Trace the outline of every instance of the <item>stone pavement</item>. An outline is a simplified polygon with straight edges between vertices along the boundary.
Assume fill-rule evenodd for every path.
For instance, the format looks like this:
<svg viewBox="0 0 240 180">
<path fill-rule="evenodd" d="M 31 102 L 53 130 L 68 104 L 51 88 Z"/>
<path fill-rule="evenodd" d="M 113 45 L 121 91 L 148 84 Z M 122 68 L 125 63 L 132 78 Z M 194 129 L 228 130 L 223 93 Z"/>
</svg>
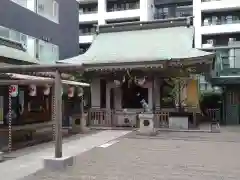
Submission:
<svg viewBox="0 0 240 180">
<path fill-rule="evenodd" d="M 60 172 L 50 172 L 42 170 L 22 180 L 155 180 L 226 180 L 240 180 L 240 162 L 238 158 L 240 146 L 240 133 L 234 133 L 215 134 L 207 133 L 184 133 L 162 132 L 156 137 L 150 137 L 138 136 L 133 132 L 121 138 L 114 144 L 105 148 L 97 147 L 80 155 L 76 159 L 75 166 L 64 171 Z"/>
<path fill-rule="evenodd" d="M 47 144 L 46 146 L 42 145 L 35 147 L 33 152 L 31 148 L 26 150 L 19 153 L 12 153 L 16 156 L 20 154 L 22 155 L 12 160 L 5 161 L 7 162 L 0 163 L 0 173 L 3 178 L 7 180 L 15 180 L 20 179 L 39 170 L 43 168 L 43 158 L 48 157 L 54 157 L 54 149 L 52 144 Z M 80 154 L 102 144 L 107 142 L 125 135 L 131 131 L 119 131 L 109 130 L 107 131 L 102 131 L 95 134 L 90 135 L 83 137 L 80 135 L 78 135 L 73 138 L 69 140 L 65 140 L 63 146 L 63 155 L 66 156 L 71 156 L 69 155 L 75 156 Z"/>
</svg>

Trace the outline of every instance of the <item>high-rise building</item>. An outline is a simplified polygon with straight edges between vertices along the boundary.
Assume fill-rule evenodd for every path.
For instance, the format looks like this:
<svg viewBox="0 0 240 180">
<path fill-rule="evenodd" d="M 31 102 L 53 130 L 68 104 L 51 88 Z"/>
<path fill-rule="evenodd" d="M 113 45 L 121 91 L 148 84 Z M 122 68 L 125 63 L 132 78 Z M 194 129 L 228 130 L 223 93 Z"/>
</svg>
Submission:
<svg viewBox="0 0 240 180">
<path fill-rule="evenodd" d="M 240 56 L 240 1 L 236 0 L 193 0 L 193 9 L 195 32 L 195 47 L 203 49 L 207 51 L 214 51 L 221 62 L 220 63 L 221 68 L 239 68 L 240 64 L 237 60 Z M 202 79 L 200 82 L 200 88 L 211 90 L 211 85 Z"/>
<path fill-rule="evenodd" d="M 0 0 L 0 37 L 21 43 L 30 55 L 46 63 L 52 63 L 58 60 L 77 55 L 79 52 L 78 37 L 78 3 L 74 0 Z"/>
<path fill-rule="evenodd" d="M 78 0 L 79 4 L 79 39 L 80 53 L 84 53 L 89 47 L 94 37 L 96 30 L 97 25 L 109 24 L 116 23 L 126 22 L 141 21 L 147 21 L 157 19 L 164 19 L 173 17 L 190 16 L 192 15 L 192 0 Z"/>
</svg>

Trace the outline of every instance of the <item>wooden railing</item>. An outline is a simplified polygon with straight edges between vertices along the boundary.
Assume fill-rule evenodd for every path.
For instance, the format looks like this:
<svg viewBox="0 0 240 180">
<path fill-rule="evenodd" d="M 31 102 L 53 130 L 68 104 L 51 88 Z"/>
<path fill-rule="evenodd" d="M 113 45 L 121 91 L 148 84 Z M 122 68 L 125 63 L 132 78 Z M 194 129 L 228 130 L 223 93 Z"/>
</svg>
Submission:
<svg viewBox="0 0 240 180">
<path fill-rule="evenodd" d="M 156 111 L 154 115 L 154 124 L 155 128 L 168 128 L 169 126 L 169 112 L 161 111 Z"/>
<path fill-rule="evenodd" d="M 206 113 L 207 111 L 207 116 L 213 120 L 214 121 L 220 121 L 220 109 L 207 109 Z"/>
<path fill-rule="evenodd" d="M 103 109 L 90 109 L 88 113 L 88 121 L 90 126 L 96 126 L 111 127 L 112 125 L 112 118 L 113 114 L 111 110 Z"/>
<path fill-rule="evenodd" d="M 119 125 L 117 123 L 115 114 L 113 110 L 101 109 L 90 109 L 88 113 L 88 124 L 91 126 L 95 126 L 110 127 Z M 158 128 L 163 128 L 161 127 L 167 128 L 168 126 L 168 122 L 169 112 L 157 111 L 155 114 L 154 121 L 155 127 Z M 136 119 L 138 113 L 136 111 Z M 136 122 L 137 124 L 137 121 Z"/>
<path fill-rule="evenodd" d="M 119 126 L 118 122 L 117 121 L 117 116 L 113 110 L 101 109 L 90 109 L 88 113 L 88 123 L 90 126 L 94 126 L 109 127 Z M 169 126 L 169 113 L 168 111 L 164 111 L 158 110 L 160 111 L 156 111 L 154 115 L 154 127 L 157 128 L 168 128 Z M 220 109 L 208 109 L 207 112 L 207 116 L 213 120 L 215 121 L 219 121 L 220 115 Z M 136 126 L 135 125 L 135 124 L 132 126 L 137 127 L 138 127 L 138 120 L 136 120 Z M 138 119 L 137 116 L 138 112 L 136 112 L 136 119 Z"/>
</svg>

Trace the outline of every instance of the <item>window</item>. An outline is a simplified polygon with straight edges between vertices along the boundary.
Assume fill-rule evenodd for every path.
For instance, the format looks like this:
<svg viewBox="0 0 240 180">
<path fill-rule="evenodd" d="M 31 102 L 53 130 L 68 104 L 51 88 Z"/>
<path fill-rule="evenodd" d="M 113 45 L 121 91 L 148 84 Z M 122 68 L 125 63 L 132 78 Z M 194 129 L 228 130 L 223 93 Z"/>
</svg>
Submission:
<svg viewBox="0 0 240 180">
<path fill-rule="evenodd" d="M 53 0 L 38 0 L 37 3 L 37 13 L 48 19 L 49 19 L 55 22 L 58 22 L 59 10 L 59 6 L 57 2 Z"/>
<path fill-rule="evenodd" d="M 26 47 L 28 54 L 32 56 L 32 57 L 36 57 L 36 39 L 32 37 L 28 36 L 26 39 Z"/>
<path fill-rule="evenodd" d="M 53 3 L 53 15 L 54 19 L 58 22 L 59 12 L 59 6 L 57 2 L 55 0 Z"/>
<path fill-rule="evenodd" d="M 15 42 L 20 42 L 21 37 L 21 33 L 13 30 L 11 30 L 10 33 L 10 40 L 17 41 Z"/>
<path fill-rule="evenodd" d="M 9 38 L 10 34 L 10 30 L 8 28 L 2 27 L 0 25 L 0 37 L 7 38 Z"/>
<path fill-rule="evenodd" d="M 0 37 L 2 37 L 13 41 L 20 42 L 23 46 L 23 47 L 29 55 L 35 58 L 37 58 L 46 62 L 50 62 L 51 63 L 57 61 L 59 58 L 59 47 L 56 45 L 37 39 L 27 35 L 14 30 L 3 27 L 0 26 Z"/>
<path fill-rule="evenodd" d="M 59 58 L 59 53 L 58 46 L 52 44 L 41 40 L 37 40 L 37 58 L 41 59 L 39 60 L 47 63 L 52 63 L 58 60 Z"/>
<path fill-rule="evenodd" d="M 160 7 L 162 8 L 158 8 L 157 7 L 156 12 L 157 19 L 167 19 L 169 16 L 169 8 L 165 7 Z"/>
</svg>

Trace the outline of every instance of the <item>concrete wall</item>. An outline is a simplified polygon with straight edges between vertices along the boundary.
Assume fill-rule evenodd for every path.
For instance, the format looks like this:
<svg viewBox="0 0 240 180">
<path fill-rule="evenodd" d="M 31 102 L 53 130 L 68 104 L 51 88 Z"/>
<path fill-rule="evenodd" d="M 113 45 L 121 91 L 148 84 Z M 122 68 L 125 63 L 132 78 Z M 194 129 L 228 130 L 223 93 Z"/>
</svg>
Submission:
<svg viewBox="0 0 240 180">
<path fill-rule="evenodd" d="M 78 22 L 78 5 L 76 0 L 56 0 L 59 4 L 59 24 L 53 22 L 15 3 L 9 0 L 0 0 L 0 25 L 5 27 L 10 28 L 28 35 L 39 39 L 46 38 L 50 38 L 50 43 L 55 44 L 59 46 L 59 53 L 60 59 L 62 59 L 78 55 L 79 50 L 78 37 L 78 27 L 79 29 Z"/>
</svg>

